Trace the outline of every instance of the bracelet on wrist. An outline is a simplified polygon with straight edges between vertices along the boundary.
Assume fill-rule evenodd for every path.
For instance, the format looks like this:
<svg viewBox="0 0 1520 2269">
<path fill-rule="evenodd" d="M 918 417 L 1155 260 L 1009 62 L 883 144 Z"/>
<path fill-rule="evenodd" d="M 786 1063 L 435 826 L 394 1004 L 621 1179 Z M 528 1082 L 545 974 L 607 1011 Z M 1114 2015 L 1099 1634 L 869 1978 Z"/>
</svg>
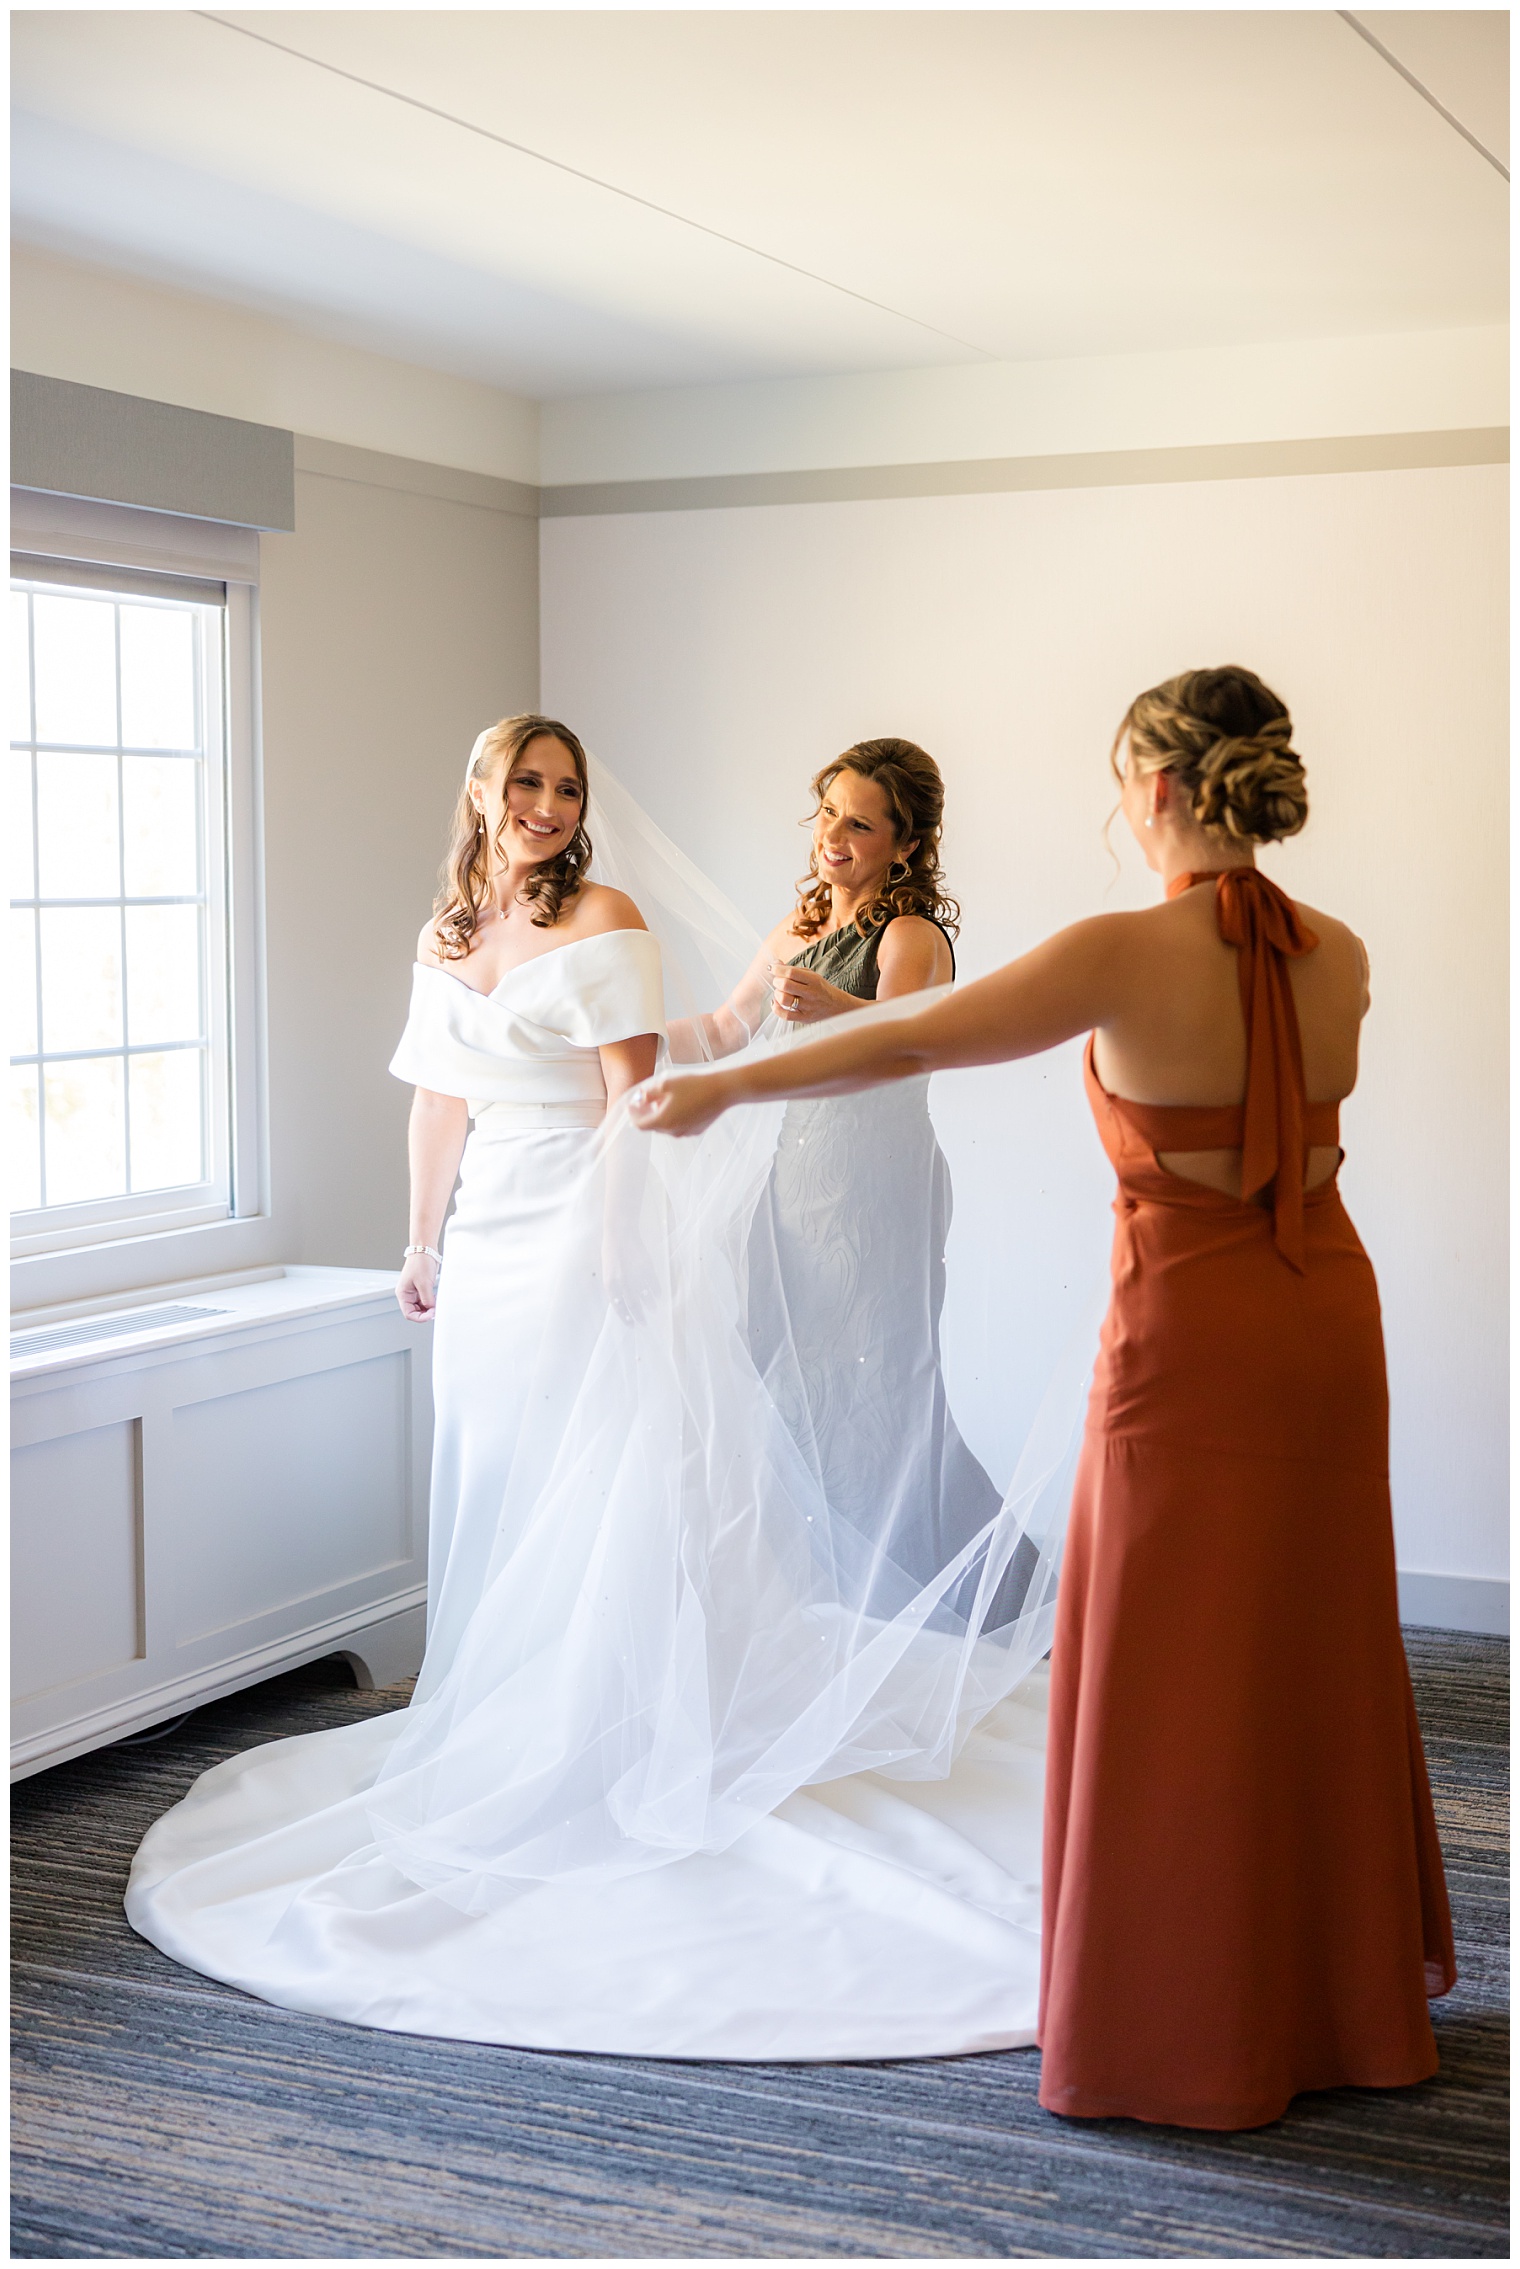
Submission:
<svg viewBox="0 0 1520 2269">
<path fill-rule="evenodd" d="M 440 1268 L 443 1263 L 442 1253 L 430 1245 L 422 1244 L 410 1244 L 404 1249 L 403 1261 L 419 1253 L 432 1258 Z"/>
</svg>

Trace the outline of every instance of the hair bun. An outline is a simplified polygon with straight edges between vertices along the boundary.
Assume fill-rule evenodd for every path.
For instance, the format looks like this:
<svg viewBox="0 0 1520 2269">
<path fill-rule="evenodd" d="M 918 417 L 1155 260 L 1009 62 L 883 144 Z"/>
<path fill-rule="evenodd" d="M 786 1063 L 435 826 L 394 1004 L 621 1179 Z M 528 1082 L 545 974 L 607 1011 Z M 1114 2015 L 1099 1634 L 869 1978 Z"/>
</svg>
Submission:
<svg viewBox="0 0 1520 2269">
<path fill-rule="evenodd" d="M 1300 831 L 1308 816 L 1304 769 L 1290 745 L 1292 728 L 1285 719 L 1282 731 L 1216 739 L 1201 760 L 1192 799 L 1193 814 L 1202 826 L 1222 828 L 1238 840 L 1273 841 Z"/>
<path fill-rule="evenodd" d="M 1297 833 L 1308 820 L 1308 801 L 1303 764 L 1292 746 L 1292 721 L 1286 707 L 1254 672 L 1235 665 L 1183 673 L 1138 696 L 1121 727 L 1119 741 L 1127 730 L 1133 755 L 1145 773 L 1165 770 L 1175 776 L 1197 823 L 1241 841 L 1269 842 Z"/>
</svg>

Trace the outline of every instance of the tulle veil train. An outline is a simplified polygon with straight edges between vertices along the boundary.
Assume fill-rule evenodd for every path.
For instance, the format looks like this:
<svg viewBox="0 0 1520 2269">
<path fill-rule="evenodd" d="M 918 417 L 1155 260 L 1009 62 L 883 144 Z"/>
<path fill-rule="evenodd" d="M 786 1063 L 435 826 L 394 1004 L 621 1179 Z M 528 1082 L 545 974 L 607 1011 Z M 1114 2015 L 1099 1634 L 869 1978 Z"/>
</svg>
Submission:
<svg viewBox="0 0 1520 2269">
<path fill-rule="evenodd" d="M 875 1868 L 865 1898 L 873 1963 L 891 1960 L 872 1933 L 902 1893 L 957 1901 L 958 1962 L 983 1926 L 1030 1928 L 1027 1883 L 1015 1893 L 951 1801 L 966 1753 L 1049 1650 L 1061 1542 L 1091 1350 L 1086 1333 L 1066 1350 L 1008 1485 L 994 1487 L 956 1430 L 939 1367 L 948 1191 L 920 1080 L 881 1095 L 732 1112 L 693 1142 L 646 1136 L 610 1113 L 577 1202 L 632 1290 L 620 1314 L 590 1282 L 584 1236 L 545 1274 L 527 1408 L 494 1527 L 433 1599 L 429 1653 L 411 1705 L 361 1741 L 258 1773 L 262 1752 L 217 1769 L 147 1839 L 128 1904 L 135 1924 L 180 1958 L 290 2004 L 409 2029 L 670 2054 L 928 2053 L 1031 2036 L 1033 2015 L 973 2019 L 970 1981 L 899 2025 L 800 2010 L 797 1978 L 711 2024 L 461 2011 L 462 1982 L 441 1983 L 457 1925 L 517 1965 L 538 1945 L 550 1910 L 639 1915 L 640 1960 L 663 1935 L 650 1902 L 665 1898 L 672 1932 L 690 1934 L 693 1884 L 746 1881 L 744 1913 L 756 1913 L 752 1855 L 775 1851 L 778 1819 Z M 744 919 L 598 763 L 589 798 L 596 876 L 629 891 L 661 945 L 674 1055 L 701 1057 L 704 1014 L 726 998 L 759 945 Z M 382 1982 L 384 1948 L 408 1936 L 432 1987 Z M 751 1048 L 804 1044 L 767 1018 Z"/>
<path fill-rule="evenodd" d="M 636 1256 L 643 1297 L 633 1322 L 606 1312 L 589 1342 L 579 1287 L 546 1287 L 533 1425 L 506 1480 L 506 1513 L 462 1645 L 430 1655 L 402 1736 L 371 1799 L 377 1840 L 404 1874 L 471 1908 L 518 1883 L 641 1870 L 725 1846 L 801 1787 L 869 1772 L 893 1779 L 941 1778 L 968 1732 L 1048 1651 L 1087 1348 L 1075 1348 L 1051 1388 L 1003 1500 L 929 1503 L 903 1490 L 866 1508 L 846 1503 L 804 1415 L 812 1399 L 800 1351 L 838 1334 L 839 1281 L 799 1288 L 764 1267 L 756 1226 L 788 1110 L 771 1104 L 730 1114 L 696 1142 L 653 1138 L 611 1113 L 584 1202 L 604 1208 L 608 1237 Z M 940 1480 L 937 1317 L 928 1314 L 941 1200 L 930 1155 L 908 1155 L 893 1122 L 926 1084 L 909 1096 L 865 1096 L 811 1109 L 844 1150 L 803 1199 L 826 1238 L 829 1207 L 854 1207 L 870 1240 L 911 1248 L 892 1306 L 876 1308 L 877 1339 L 899 1336 L 870 1374 L 894 1376 L 894 1401 L 855 1411 L 855 1433 L 890 1443 L 896 1467 Z M 631 893 L 660 942 L 677 1053 L 702 1055 L 701 1014 L 730 993 L 761 939 L 599 762 L 592 761 L 594 875 Z M 804 1047 L 806 1038 L 766 1017 L 750 1048 Z M 808 1292 L 831 1303 L 823 1317 L 799 1312 Z M 754 1359 L 760 1301 L 766 1357 Z M 859 1014 L 904 1014 L 889 1002 Z"/>
</svg>

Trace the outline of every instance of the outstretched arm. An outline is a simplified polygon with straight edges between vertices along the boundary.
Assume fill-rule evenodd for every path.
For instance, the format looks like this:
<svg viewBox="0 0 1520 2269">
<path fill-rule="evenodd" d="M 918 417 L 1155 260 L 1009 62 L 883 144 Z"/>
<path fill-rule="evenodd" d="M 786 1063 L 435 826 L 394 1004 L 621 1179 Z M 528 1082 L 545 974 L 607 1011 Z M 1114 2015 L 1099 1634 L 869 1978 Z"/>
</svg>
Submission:
<svg viewBox="0 0 1520 2269">
<path fill-rule="evenodd" d="M 668 1076 L 645 1084 L 631 1102 L 635 1122 L 648 1131 L 695 1134 L 735 1103 L 842 1094 L 939 1069 L 993 1063 L 1041 1052 L 1109 1020 L 1123 995 L 1125 963 L 1124 936 L 1134 916 L 1101 916 L 1062 931 L 1013 963 L 917 1011 L 889 1017 L 863 1016 L 841 1019 L 829 1033 L 756 1062 L 695 1077 Z"/>
</svg>

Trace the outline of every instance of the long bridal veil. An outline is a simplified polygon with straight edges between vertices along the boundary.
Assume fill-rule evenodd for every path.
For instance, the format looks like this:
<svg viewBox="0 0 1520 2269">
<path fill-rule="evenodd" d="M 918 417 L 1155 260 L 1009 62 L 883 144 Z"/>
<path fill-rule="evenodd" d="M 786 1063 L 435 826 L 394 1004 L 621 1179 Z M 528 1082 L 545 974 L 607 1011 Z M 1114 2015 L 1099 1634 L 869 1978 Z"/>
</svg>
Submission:
<svg viewBox="0 0 1520 2269">
<path fill-rule="evenodd" d="M 469 1599 L 435 1601 L 433 1638 L 415 1697 L 364 1801 L 376 1845 L 401 1875 L 466 1913 L 481 1913 L 550 1880 L 591 1883 L 726 1849 L 796 1792 L 864 1774 L 920 1782 L 947 1774 L 967 1733 L 1024 1680 L 1046 1651 L 1089 1347 L 1068 1350 L 1013 1475 L 991 1479 L 957 1428 L 940 1364 L 941 1315 L 959 1290 L 944 1262 L 950 1194 L 922 1080 L 841 1101 L 735 1110 L 693 1142 L 644 1135 L 613 1113 L 575 1210 L 583 1231 L 540 1287 L 542 1322 L 520 1437 L 493 1535 L 469 1556 Z M 759 944 L 743 919 L 599 765 L 590 786 L 597 875 L 630 891 L 661 943 L 677 1055 L 701 1055 L 705 1015 L 725 999 Z M 807 1044 L 768 1018 L 748 1044 L 758 1050 Z"/>
</svg>

